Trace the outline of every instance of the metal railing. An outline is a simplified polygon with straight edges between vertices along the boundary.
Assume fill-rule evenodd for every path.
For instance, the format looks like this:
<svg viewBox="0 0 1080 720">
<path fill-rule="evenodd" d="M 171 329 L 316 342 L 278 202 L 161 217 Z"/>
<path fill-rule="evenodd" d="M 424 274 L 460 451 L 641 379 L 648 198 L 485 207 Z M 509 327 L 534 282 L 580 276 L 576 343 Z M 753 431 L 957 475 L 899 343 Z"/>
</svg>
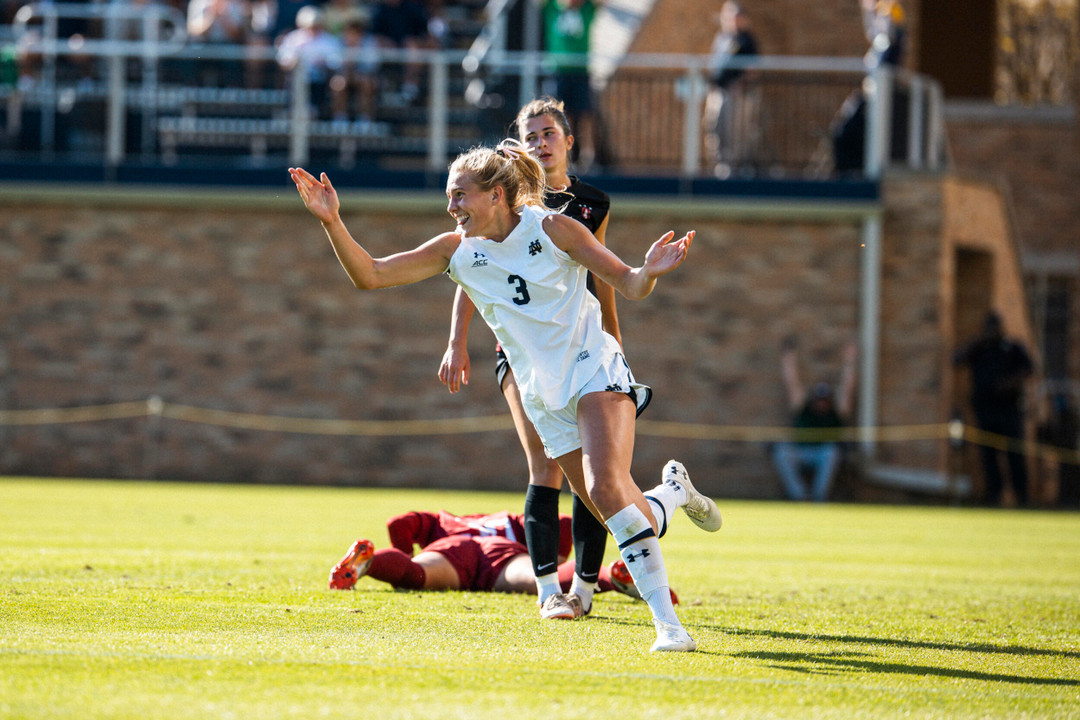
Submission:
<svg viewBox="0 0 1080 720">
<path fill-rule="evenodd" d="M 377 161 L 396 156 L 432 172 L 443 172 L 450 157 L 464 147 L 504 135 L 520 98 L 534 97 L 545 89 L 545 56 L 537 51 L 493 53 L 483 57 L 457 50 L 380 50 L 379 122 L 366 128 L 321 117 L 310 108 L 311 90 L 306 72 L 278 70 L 272 48 L 193 44 L 185 35 L 183 17 L 169 7 L 35 3 L 21 9 L 11 33 L 20 58 L 37 58 L 38 73 L 13 86 L 0 87 L 7 124 L 0 159 L 59 163 L 74 157 L 112 167 L 134 160 L 145 163 L 225 162 L 306 164 L 313 159 L 350 166 L 364 153 Z M 753 106 L 746 170 L 766 176 L 827 177 L 834 171 L 832 142 L 846 102 L 861 101 L 864 120 L 860 174 L 876 179 L 888 166 L 935 170 L 944 164 L 941 91 L 937 83 L 921 75 L 883 66 L 868 71 L 861 58 L 762 57 L 733 60 L 730 67 L 747 70 L 752 91 L 739 101 Z M 626 54 L 598 96 L 608 172 L 703 177 L 713 173 L 713 158 L 707 157 L 708 131 L 702 120 L 709 92 L 707 56 L 682 54 Z M 276 69 L 272 87 L 200 87 L 190 70 L 208 63 L 230 64 L 239 69 L 256 62 Z M 394 78 L 408 62 L 426 65 L 426 95 L 412 105 L 394 100 Z M 502 104 L 481 106 L 465 99 L 469 81 L 486 75 L 514 80 Z M 69 16 L 102 20 L 102 38 L 83 38 L 77 45 L 57 34 L 58 20 Z M 67 78 L 59 69 L 78 58 L 85 75 Z"/>
</svg>

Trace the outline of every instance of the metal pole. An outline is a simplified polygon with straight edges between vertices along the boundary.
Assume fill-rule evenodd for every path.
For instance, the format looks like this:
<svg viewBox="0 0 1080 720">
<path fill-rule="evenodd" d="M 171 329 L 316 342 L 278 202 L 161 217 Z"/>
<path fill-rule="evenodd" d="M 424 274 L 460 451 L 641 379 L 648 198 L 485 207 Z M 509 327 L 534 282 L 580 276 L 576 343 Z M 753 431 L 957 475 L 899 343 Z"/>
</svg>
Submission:
<svg viewBox="0 0 1080 720">
<path fill-rule="evenodd" d="M 106 151 L 106 164 L 112 166 L 120 165 L 124 158 L 126 127 L 126 86 L 125 57 L 118 52 L 108 56 L 108 101 Z"/>
<path fill-rule="evenodd" d="M 692 178 L 697 175 L 700 165 L 701 136 L 702 100 L 704 96 L 704 81 L 696 63 L 692 63 L 686 73 L 687 91 L 684 118 L 684 126 L 682 174 L 687 178 Z"/>
<path fill-rule="evenodd" d="M 924 166 L 927 155 L 924 148 L 925 137 L 924 126 L 926 105 L 925 100 L 926 88 L 922 76 L 912 75 L 909 86 L 908 144 L 908 163 L 911 168 L 920 169 Z"/>
<path fill-rule="evenodd" d="M 158 9 L 152 6 L 144 17 L 142 39 L 143 61 L 142 89 L 141 96 L 142 129 L 141 148 L 144 159 L 151 159 L 155 145 L 153 134 L 156 127 L 157 113 L 158 76 L 160 61 L 159 54 L 160 32 L 162 15 Z"/>
<path fill-rule="evenodd" d="M 428 169 L 435 173 L 445 170 L 448 142 L 448 58 L 446 53 L 439 51 L 431 61 L 429 68 L 429 116 Z"/>
<path fill-rule="evenodd" d="M 943 93 L 940 84 L 932 81 L 929 85 L 927 114 L 928 134 L 927 142 L 928 164 L 930 169 L 935 170 L 940 169 L 943 164 L 944 131 L 942 110 L 943 104 Z"/>
<path fill-rule="evenodd" d="M 41 142 L 43 158 L 50 162 L 55 157 L 55 138 L 58 95 L 56 86 L 57 68 L 57 56 L 58 12 L 54 5 L 43 6 L 44 19 L 43 24 L 43 33 L 44 55 L 42 75 L 43 91 L 41 110 Z"/>
<path fill-rule="evenodd" d="M 866 149 L 864 161 L 864 172 L 870 179 L 879 179 L 888 163 L 890 152 L 892 91 L 893 83 L 892 72 L 886 66 L 878 66 L 869 75 L 870 87 L 866 95 L 867 104 Z"/>
<path fill-rule="evenodd" d="M 105 147 L 106 166 L 117 166 L 124 160 L 126 137 L 126 75 L 127 55 L 116 43 L 125 39 L 122 35 L 122 27 L 121 6 L 109 5 L 105 10 L 106 36 L 112 46 L 106 58 L 108 72 L 107 91 L 107 113 Z"/>
<path fill-rule="evenodd" d="M 519 86 L 519 107 L 523 106 L 538 95 L 539 69 L 541 46 L 540 42 L 541 30 L 541 4 L 530 0 L 519 0 L 525 2 L 524 11 L 523 44 L 525 52 L 525 65 L 519 68 L 520 77 Z"/>
<path fill-rule="evenodd" d="M 309 158 L 309 126 L 310 122 L 309 109 L 309 87 L 306 66 L 303 58 L 299 58 L 291 76 L 292 95 L 290 129 L 290 163 L 295 166 L 306 165 Z"/>
<path fill-rule="evenodd" d="M 882 240 L 882 221 L 880 211 L 864 216 L 861 229 L 862 242 L 860 300 L 861 314 L 859 320 L 859 387 L 857 415 L 863 456 L 868 460 L 873 460 L 876 450 L 872 429 L 878 425 L 878 413 L 877 398 L 878 386 L 881 290 Z"/>
</svg>

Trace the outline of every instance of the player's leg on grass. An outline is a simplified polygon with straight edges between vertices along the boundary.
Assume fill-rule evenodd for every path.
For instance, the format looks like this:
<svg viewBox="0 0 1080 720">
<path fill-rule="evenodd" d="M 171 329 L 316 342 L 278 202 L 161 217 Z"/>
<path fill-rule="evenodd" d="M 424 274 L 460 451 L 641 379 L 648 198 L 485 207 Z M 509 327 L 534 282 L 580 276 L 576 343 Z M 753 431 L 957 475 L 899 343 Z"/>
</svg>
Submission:
<svg viewBox="0 0 1080 720">
<path fill-rule="evenodd" d="M 396 548 L 374 549 L 374 545 L 368 540 L 358 540 L 344 558 L 332 569 L 329 585 L 331 589 L 352 589 L 359 578 L 366 576 L 389 584 L 398 589 L 435 590 L 460 589 L 459 574 L 453 565 L 444 555 L 434 551 L 422 551 L 414 557 Z"/>
<path fill-rule="evenodd" d="M 505 565 L 495 582 L 492 590 L 498 592 L 536 594 L 537 588 L 532 567 L 532 562 L 528 554 L 522 554 L 515 557 Z"/>
<path fill-rule="evenodd" d="M 453 590 L 460 589 L 459 575 L 449 560 L 439 552 L 422 551 L 413 558 L 394 548 L 376 550 L 367 575 L 373 579 L 385 582 L 397 589 L 428 590 Z"/>
<path fill-rule="evenodd" d="M 605 569 L 603 563 L 608 536 L 608 529 L 596 516 L 581 497 L 575 494 L 572 507 L 572 531 L 575 561 L 575 572 L 572 584 L 568 592 L 579 597 L 585 615 L 591 610 L 593 595 L 597 589 L 601 574 Z"/>
<path fill-rule="evenodd" d="M 672 605 L 667 575 L 650 504 L 633 481 L 630 471 L 633 450 L 636 407 L 630 396 L 617 392 L 590 392 L 579 399 L 577 410 L 578 426 L 582 447 L 558 458 L 574 489 L 588 498 L 600 513 L 612 535 L 642 597 L 649 606 L 658 633 L 653 650 L 694 650 L 695 644 L 681 624 Z"/>
<path fill-rule="evenodd" d="M 562 484 L 563 472 L 557 463 L 546 455 L 542 442 L 524 411 L 518 387 L 512 371 L 508 369 L 501 385 L 513 418 L 516 430 L 528 462 L 529 480 L 524 509 L 525 540 L 532 563 L 541 615 L 545 619 L 568 619 L 579 616 L 563 595 L 558 576 L 559 522 L 559 496 Z M 578 596 L 585 613 L 590 609 L 596 578 L 602 565 L 607 536 L 606 528 L 591 514 L 578 509 L 580 501 L 574 500 L 573 532 L 579 577 L 572 589 Z"/>
</svg>

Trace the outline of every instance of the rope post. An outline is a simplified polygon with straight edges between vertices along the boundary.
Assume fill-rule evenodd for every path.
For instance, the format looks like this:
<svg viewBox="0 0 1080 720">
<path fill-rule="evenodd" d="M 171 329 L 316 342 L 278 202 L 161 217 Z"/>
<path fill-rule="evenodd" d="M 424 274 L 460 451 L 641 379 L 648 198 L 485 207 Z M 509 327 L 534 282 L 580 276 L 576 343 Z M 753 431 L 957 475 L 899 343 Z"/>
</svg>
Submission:
<svg viewBox="0 0 1080 720">
<path fill-rule="evenodd" d="M 149 479 L 156 479 L 158 462 L 158 448 L 163 437 L 163 428 L 162 419 L 164 411 L 164 402 L 159 395 L 151 395 L 146 402 L 146 410 L 148 419 L 146 436 L 144 440 L 142 468 L 142 477 Z"/>
</svg>

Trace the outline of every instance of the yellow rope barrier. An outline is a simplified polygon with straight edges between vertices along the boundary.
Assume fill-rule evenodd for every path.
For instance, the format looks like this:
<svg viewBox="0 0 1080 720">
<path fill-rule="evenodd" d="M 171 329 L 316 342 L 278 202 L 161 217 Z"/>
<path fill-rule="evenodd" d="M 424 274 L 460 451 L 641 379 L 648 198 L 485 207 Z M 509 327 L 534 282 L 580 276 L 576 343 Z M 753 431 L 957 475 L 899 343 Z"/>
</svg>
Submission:
<svg viewBox="0 0 1080 720">
<path fill-rule="evenodd" d="M 182 421 L 238 428 L 268 431 L 311 434 L 379 436 L 433 435 L 484 432 L 513 429 L 511 415 L 427 420 L 387 420 L 379 421 L 323 419 L 270 416 L 209 409 L 180 405 L 165 404 L 160 414 L 164 417 Z"/>
<path fill-rule="evenodd" d="M 723 426 L 660 421 L 639 420 L 636 426 L 638 434 L 651 436 L 703 440 L 747 442 L 779 442 L 783 441 L 822 442 L 837 441 L 841 442 L 938 439 L 950 437 L 950 424 L 909 425 L 903 426 L 870 427 L 817 428 Z"/>
<path fill-rule="evenodd" d="M 16 427 L 153 417 L 232 428 L 276 432 L 349 436 L 413 436 L 475 433 L 510 430 L 514 427 L 510 415 L 420 420 L 341 420 L 262 415 L 166 403 L 156 396 L 145 400 L 66 408 L 0 410 L 0 426 Z M 639 435 L 696 440 L 761 443 L 791 441 L 812 442 L 876 442 L 949 439 L 1071 464 L 1080 464 L 1080 451 L 997 435 L 959 422 L 871 427 L 811 428 L 730 426 L 663 421 L 639 420 L 636 427 Z"/>
<path fill-rule="evenodd" d="M 147 402 L 133 401 L 112 404 L 66 408 L 14 410 L 0 410 L 0 426 L 20 426 L 83 422 L 144 417 L 150 414 Z"/>
</svg>

